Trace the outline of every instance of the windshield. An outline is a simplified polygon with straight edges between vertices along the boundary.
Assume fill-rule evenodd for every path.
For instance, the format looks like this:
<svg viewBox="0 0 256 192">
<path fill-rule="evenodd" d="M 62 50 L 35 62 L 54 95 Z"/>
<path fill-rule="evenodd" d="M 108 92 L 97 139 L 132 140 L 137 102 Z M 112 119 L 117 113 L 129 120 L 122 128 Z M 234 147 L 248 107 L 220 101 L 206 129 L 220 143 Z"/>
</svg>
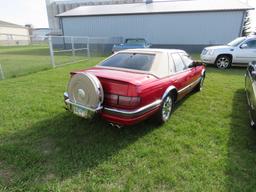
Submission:
<svg viewBox="0 0 256 192">
<path fill-rule="evenodd" d="M 100 66 L 115 67 L 119 68 L 123 68 L 135 70 L 149 71 L 151 68 L 155 55 L 153 54 L 132 53 L 131 53 L 119 53 L 115 55 L 100 63 Z"/>
<path fill-rule="evenodd" d="M 241 37 L 237 38 L 229 43 L 227 44 L 230 46 L 236 47 L 237 46 L 241 43 L 247 38 L 244 37 Z"/>
<path fill-rule="evenodd" d="M 143 39 L 127 39 L 125 43 L 127 44 L 138 45 L 138 44 L 141 45 L 141 44 L 144 45 L 145 44 L 145 40 Z"/>
</svg>

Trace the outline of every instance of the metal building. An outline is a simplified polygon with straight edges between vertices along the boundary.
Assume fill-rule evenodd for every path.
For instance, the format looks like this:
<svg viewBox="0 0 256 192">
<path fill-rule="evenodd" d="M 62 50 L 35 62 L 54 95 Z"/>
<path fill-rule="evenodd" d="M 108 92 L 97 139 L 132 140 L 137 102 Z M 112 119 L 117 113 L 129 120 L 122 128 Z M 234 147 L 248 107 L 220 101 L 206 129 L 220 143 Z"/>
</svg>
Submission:
<svg viewBox="0 0 256 192">
<path fill-rule="evenodd" d="M 94 5 L 113 4 L 119 4 L 130 3 L 141 2 L 141 0 L 46 0 L 46 4 L 48 17 L 49 26 L 51 30 L 51 34 L 55 35 L 59 35 L 62 34 L 60 22 L 58 17 L 54 17 L 57 15 L 67 11 L 73 9 L 77 7 L 86 5 L 87 6 Z"/>
<path fill-rule="evenodd" d="M 29 32 L 28 28 L 27 28 L 23 26 L 7 22 L 3 21 L 0 21 L 0 46 L 15 45 L 28 45 L 30 42 Z"/>
<path fill-rule="evenodd" d="M 135 37 L 145 38 L 152 43 L 154 47 L 170 47 L 181 48 L 190 51 L 198 51 L 208 45 L 223 44 L 241 35 L 242 28 L 246 11 L 252 8 L 238 0 L 181 0 L 179 1 L 158 2 L 148 3 L 140 3 L 117 5 L 82 6 L 63 13 L 57 16 L 61 18 L 63 35 L 70 36 L 87 36 L 112 37 L 137 38 Z"/>
</svg>

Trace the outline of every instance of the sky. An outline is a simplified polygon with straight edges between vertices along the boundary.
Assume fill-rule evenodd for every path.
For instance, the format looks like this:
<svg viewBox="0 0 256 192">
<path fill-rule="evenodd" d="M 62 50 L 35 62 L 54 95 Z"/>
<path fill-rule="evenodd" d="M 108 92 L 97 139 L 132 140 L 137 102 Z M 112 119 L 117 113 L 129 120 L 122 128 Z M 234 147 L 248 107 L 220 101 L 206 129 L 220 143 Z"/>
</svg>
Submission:
<svg viewBox="0 0 256 192">
<path fill-rule="evenodd" d="M 0 20 L 22 25 L 28 24 L 32 24 L 33 26 L 37 28 L 41 28 L 48 27 L 48 21 L 46 9 L 45 0 L 0 0 Z"/>
<path fill-rule="evenodd" d="M 1 20 L 18 24 L 23 25 L 27 24 L 31 24 L 36 28 L 41 28 L 48 27 L 48 22 L 46 9 L 45 0 L 0 0 L 0 20 Z M 256 25 L 256 11 L 251 11 L 250 15 L 252 23 L 252 25 L 255 29 Z M 256 8 L 256 0 L 242 0 L 240 1 L 247 2 L 251 6 Z"/>
</svg>

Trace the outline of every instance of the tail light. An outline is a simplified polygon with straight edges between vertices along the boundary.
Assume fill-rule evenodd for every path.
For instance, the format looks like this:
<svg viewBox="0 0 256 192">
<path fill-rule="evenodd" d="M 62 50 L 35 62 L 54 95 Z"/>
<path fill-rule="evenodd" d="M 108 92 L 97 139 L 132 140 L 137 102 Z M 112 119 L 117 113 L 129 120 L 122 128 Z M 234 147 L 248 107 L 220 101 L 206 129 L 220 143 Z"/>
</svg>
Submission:
<svg viewBox="0 0 256 192">
<path fill-rule="evenodd" d="M 105 101 L 106 103 L 111 105 L 111 104 L 123 106 L 130 107 L 135 107 L 139 105 L 140 103 L 140 97 L 136 97 L 122 96 L 117 95 L 113 94 L 105 94 Z"/>
<path fill-rule="evenodd" d="M 138 105 L 139 105 L 140 101 L 140 97 L 131 97 L 123 96 L 119 96 L 118 104 L 123 106 L 127 106 L 134 107 Z"/>
<path fill-rule="evenodd" d="M 105 94 L 105 99 L 108 104 L 118 104 L 118 95 L 112 94 Z"/>
</svg>

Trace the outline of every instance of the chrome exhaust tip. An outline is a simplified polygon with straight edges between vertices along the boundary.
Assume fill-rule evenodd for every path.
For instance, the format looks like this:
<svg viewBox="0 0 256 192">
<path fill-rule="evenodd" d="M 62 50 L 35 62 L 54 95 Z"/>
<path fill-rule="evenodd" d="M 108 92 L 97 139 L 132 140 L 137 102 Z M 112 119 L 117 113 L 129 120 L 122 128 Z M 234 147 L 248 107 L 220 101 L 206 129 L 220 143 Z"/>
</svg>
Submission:
<svg viewBox="0 0 256 192">
<path fill-rule="evenodd" d="M 116 128 L 121 129 L 122 127 L 123 126 L 117 125 L 115 125 Z"/>
<path fill-rule="evenodd" d="M 109 123 L 110 126 L 120 129 L 122 128 L 122 126 L 117 124 L 111 123 Z"/>
</svg>

